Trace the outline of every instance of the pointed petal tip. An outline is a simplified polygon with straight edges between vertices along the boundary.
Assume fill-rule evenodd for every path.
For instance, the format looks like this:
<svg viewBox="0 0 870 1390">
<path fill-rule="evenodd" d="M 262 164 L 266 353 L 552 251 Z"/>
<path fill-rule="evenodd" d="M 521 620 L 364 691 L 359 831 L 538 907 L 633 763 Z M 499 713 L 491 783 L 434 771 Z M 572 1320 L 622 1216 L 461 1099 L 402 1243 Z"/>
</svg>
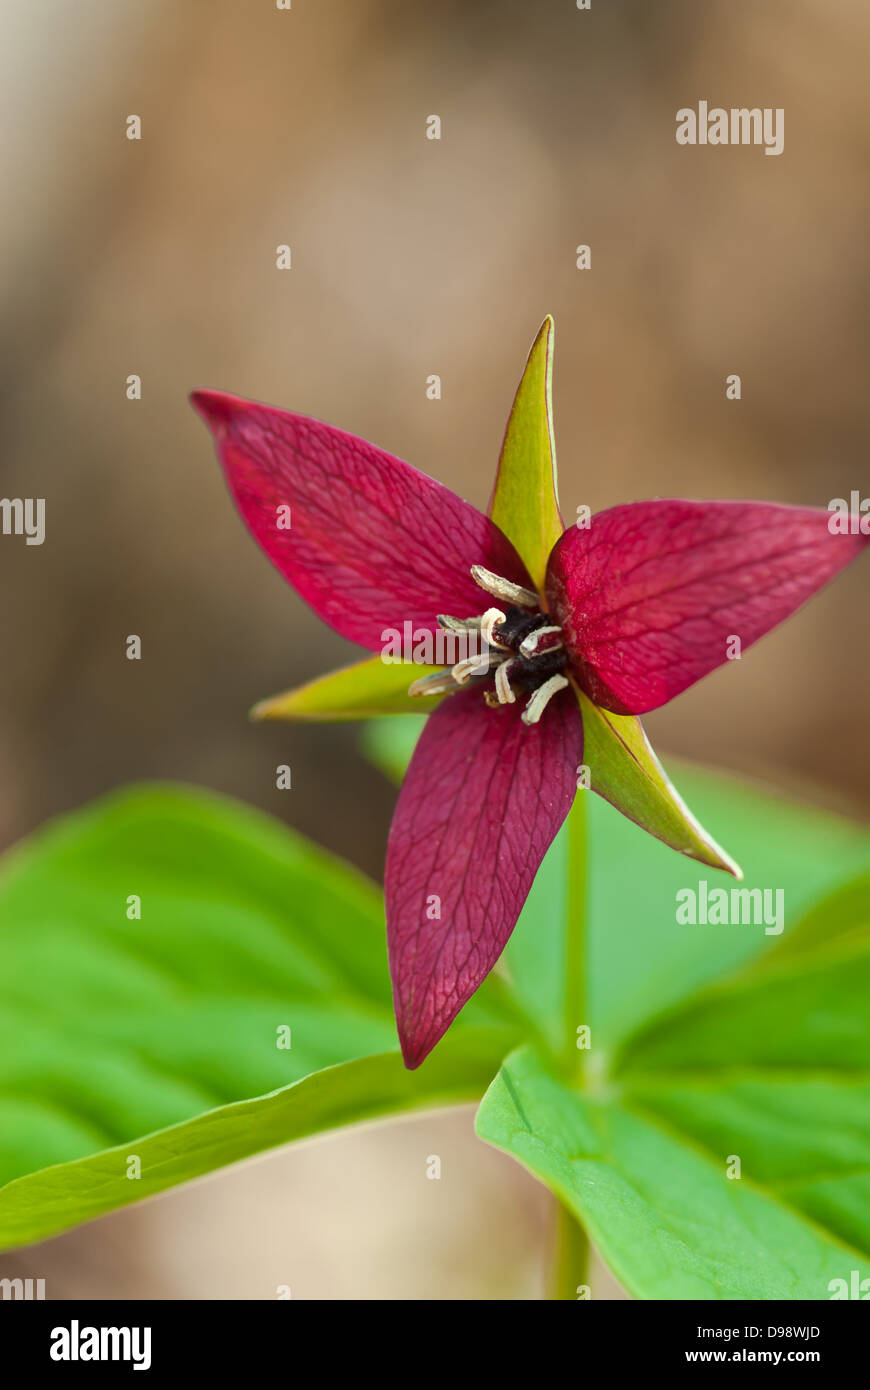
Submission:
<svg viewBox="0 0 870 1390">
<path fill-rule="evenodd" d="M 393 999 L 397 1034 L 404 1067 L 409 1071 L 416 1071 L 430 1054 L 449 1028 L 452 1018 L 435 1031 L 428 1027 L 422 1018 L 414 1017 L 408 1010 L 404 1009 L 398 992 L 394 983 L 393 992 Z"/>
<path fill-rule="evenodd" d="M 204 389 L 192 392 L 189 397 L 191 404 L 213 431 L 228 426 L 240 403 L 238 398 L 222 392 Z"/>
<path fill-rule="evenodd" d="M 711 841 L 707 847 L 711 852 L 710 857 L 702 858 L 695 849 L 687 848 L 680 848 L 679 852 L 689 859 L 707 866 L 707 867 L 720 870 L 731 876 L 738 882 L 742 882 L 745 877 L 744 872 L 741 867 L 725 849 Z"/>
<path fill-rule="evenodd" d="M 298 692 L 293 690 L 257 701 L 249 710 L 247 718 L 251 722 L 278 721 L 292 721 L 306 718 L 306 710 L 300 710 L 295 706 L 293 698 Z M 299 692 L 303 691 L 306 687 L 300 687 Z"/>
<path fill-rule="evenodd" d="M 453 1022 L 453 1017 L 437 1027 L 433 1032 L 431 1028 L 425 1031 L 412 1025 L 412 1032 L 407 1032 L 401 1023 L 397 1021 L 397 1029 L 404 1066 L 409 1071 L 416 1071 L 442 1040 Z"/>
<path fill-rule="evenodd" d="M 413 1044 L 408 1039 L 400 1039 L 403 1063 L 407 1071 L 413 1071 L 417 1069 L 425 1059 L 431 1049 L 423 1049 Z"/>
<path fill-rule="evenodd" d="M 534 353 L 535 349 L 543 342 L 551 338 L 554 332 L 555 325 L 553 315 L 547 314 L 543 320 L 536 335 L 530 351 L 530 356 Z"/>
</svg>

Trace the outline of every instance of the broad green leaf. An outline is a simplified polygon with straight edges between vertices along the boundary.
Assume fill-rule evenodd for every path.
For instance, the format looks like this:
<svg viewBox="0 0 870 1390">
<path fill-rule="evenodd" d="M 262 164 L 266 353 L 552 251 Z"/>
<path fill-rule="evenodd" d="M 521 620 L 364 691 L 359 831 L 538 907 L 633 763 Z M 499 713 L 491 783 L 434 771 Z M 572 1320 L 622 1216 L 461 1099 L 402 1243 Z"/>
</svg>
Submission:
<svg viewBox="0 0 870 1390">
<path fill-rule="evenodd" d="M 732 887 L 730 880 L 665 847 L 597 797 L 585 796 L 588 831 L 587 975 L 591 1018 L 576 1021 L 592 1023 L 596 1048 L 608 1050 L 655 1013 L 691 994 L 695 989 L 767 951 L 772 940 L 761 925 L 682 925 L 677 919 L 677 893 L 702 885 Z M 721 775 L 674 761 L 674 776 L 706 820 L 714 824 L 746 869 L 744 888 L 782 887 L 787 905 L 786 942 L 792 925 L 822 896 L 870 865 L 870 835 L 848 821 Z M 562 831 L 546 856 L 502 961 L 518 998 L 553 1051 L 563 1049 L 566 1001 L 563 925 L 566 918 L 570 854 L 566 830 Z M 398 782 L 424 721 L 384 719 L 367 726 L 364 744 L 369 755 Z"/>
<path fill-rule="evenodd" d="M 728 1154 L 739 1156 L 743 1174 L 862 1253 L 870 1255 L 870 906 L 866 878 L 821 904 L 767 956 L 700 993 L 683 1006 L 652 1022 L 628 1040 L 615 1063 L 616 1075 L 635 1102 L 720 1160 Z M 831 927 L 826 938 L 820 928 L 827 913 Z"/>
<path fill-rule="evenodd" d="M 545 320 L 531 349 L 511 410 L 502 446 L 496 479 L 489 510 L 492 519 L 513 543 L 538 588 L 543 589 L 549 555 L 564 529 L 558 506 L 556 457 L 551 398 L 554 323 L 549 315 Z"/>
<path fill-rule="evenodd" d="M 826 1073 L 809 1064 L 795 1070 L 749 1066 L 729 1072 L 726 1066 L 715 1077 L 703 1071 L 626 1081 L 626 1095 L 637 1110 L 664 1125 L 693 1150 L 706 1152 L 719 1166 L 735 1156 L 740 1160 L 740 1179 L 766 1191 L 780 1201 L 870 1260 L 870 1075 L 866 1069 Z"/>
<path fill-rule="evenodd" d="M 378 655 L 314 679 L 301 686 L 259 702 L 250 712 L 254 720 L 334 721 L 367 719 L 388 714 L 418 714 L 432 710 L 444 696 L 409 696 L 408 689 L 413 681 L 437 671 L 439 667 L 406 663 L 385 663 Z"/>
<path fill-rule="evenodd" d="M 100 1211 L 208 1170 L 212 1159 L 222 1163 L 219 1135 L 228 1134 L 227 1161 L 274 1144 L 276 1115 L 288 1139 L 344 1120 L 343 1079 L 329 1072 L 322 1088 L 311 1074 L 396 1048 L 380 893 L 362 877 L 268 818 L 228 799 L 181 788 L 151 787 L 118 794 L 51 825 L 5 858 L 0 869 L 0 1182 L 15 1183 L 0 1194 L 0 1242 L 33 1240 L 47 1228 L 34 1225 L 48 1182 L 57 1195 L 54 1231 L 91 1216 L 106 1171 L 101 1151 L 145 1152 L 143 1136 L 170 1131 L 146 1151 L 158 1167 L 133 1181 L 121 1173 Z M 430 1075 L 437 1094 L 476 1094 L 518 1033 L 495 985 L 478 994 L 455 1031 L 454 1048 Z M 371 1064 L 387 1110 L 426 1100 L 428 1063 L 418 1087 L 404 1083 L 397 1051 L 392 1058 Z M 236 1104 L 275 1090 L 283 1097 L 254 1103 L 243 1115 L 244 1135 L 236 1132 Z M 379 1100 L 359 1094 L 367 1115 L 376 1114 Z M 288 1116 L 298 1097 L 308 1106 L 294 1122 Z"/>
<path fill-rule="evenodd" d="M 338 1127 L 415 1109 L 477 1100 L 492 1075 L 492 1048 L 467 1029 L 467 1034 L 441 1047 L 424 1068 L 408 1073 L 397 1051 L 330 1066 L 270 1094 L 221 1106 L 187 1121 L 21 1177 L 0 1188 L 0 1250 L 46 1238 L 75 1225 L 276 1146 Z M 139 1160 L 141 1177 L 129 1178 L 130 1159 Z"/>
<path fill-rule="evenodd" d="M 870 925 L 861 932 L 833 941 L 828 949 L 784 953 L 780 964 L 771 959 L 761 968 L 751 966 L 735 976 L 717 983 L 666 1016 L 653 1021 L 627 1041 L 619 1056 L 618 1071 L 673 1071 L 709 1074 L 710 1070 L 759 1068 L 766 1071 L 814 1068 L 870 1075 Z"/>
<path fill-rule="evenodd" d="M 735 862 L 700 825 L 666 775 L 646 736 L 640 720 L 633 716 L 619 716 L 598 707 L 578 690 L 584 728 L 584 760 L 590 770 L 590 787 L 624 815 L 665 844 L 692 859 L 740 878 L 743 873 Z"/>
<path fill-rule="evenodd" d="M 597 1094 L 580 1093 L 555 1076 L 529 1048 L 510 1056 L 479 1106 L 476 1129 L 482 1138 L 512 1155 L 549 1187 L 578 1218 L 622 1284 L 634 1296 L 651 1299 L 830 1300 L 832 1280 L 870 1276 L 868 1259 L 799 1211 L 782 1194 L 755 1175 L 729 1179 L 724 1156 L 702 1152 L 610 1087 Z"/>
<path fill-rule="evenodd" d="M 835 892 L 811 909 L 778 944 L 776 950 L 766 959 L 778 964 L 793 953 L 805 953 L 815 948 L 826 949 L 832 945 L 835 938 L 844 940 L 854 933 L 864 933 L 870 926 L 870 874 L 865 874 L 842 885 Z"/>
</svg>

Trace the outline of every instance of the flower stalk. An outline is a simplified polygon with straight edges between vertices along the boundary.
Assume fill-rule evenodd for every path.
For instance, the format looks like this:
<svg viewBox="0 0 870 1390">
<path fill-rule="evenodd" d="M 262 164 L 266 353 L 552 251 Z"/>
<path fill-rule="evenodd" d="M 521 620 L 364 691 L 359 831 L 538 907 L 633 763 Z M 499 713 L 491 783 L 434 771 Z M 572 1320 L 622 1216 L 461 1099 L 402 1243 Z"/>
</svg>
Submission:
<svg viewBox="0 0 870 1390">
<path fill-rule="evenodd" d="M 549 1295 L 550 1301 L 575 1301 L 582 1297 L 582 1292 L 589 1285 L 590 1244 L 585 1230 L 572 1213 L 562 1202 L 556 1199 Z"/>
<path fill-rule="evenodd" d="M 567 820 L 569 859 L 568 868 L 567 919 L 565 925 L 564 960 L 565 978 L 565 1063 L 569 1074 L 581 1084 L 585 1074 L 588 1049 L 580 1045 L 583 1040 L 580 1030 L 589 1025 L 588 1012 L 586 923 L 587 919 L 587 833 L 586 790 L 579 787 Z"/>
</svg>

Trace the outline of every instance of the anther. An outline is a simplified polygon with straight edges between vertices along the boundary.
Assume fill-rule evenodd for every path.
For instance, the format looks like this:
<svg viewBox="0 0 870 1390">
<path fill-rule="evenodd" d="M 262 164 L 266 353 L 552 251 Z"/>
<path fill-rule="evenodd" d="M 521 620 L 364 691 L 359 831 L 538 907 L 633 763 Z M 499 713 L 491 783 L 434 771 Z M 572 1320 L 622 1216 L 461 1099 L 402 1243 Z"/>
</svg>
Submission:
<svg viewBox="0 0 870 1390">
<path fill-rule="evenodd" d="M 558 674 L 551 677 L 532 694 L 521 716 L 523 722 L 528 726 L 538 723 L 548 703 L 559 691 L 568 686 L 569 682 L 565 676 Z"/>
<path fill-rule="evenodd" d="M 484 590 L 504 602 L 531 609 L 537 609 L 539 605 L 539 598 L 537 594 L 521 586 L 500 577 L 479 565 L 473 565 L 470 572 L 473 579 Z"/>
<path fill-rule="evenodd" d="M 408 694 L 412 696 L 423 696 L 434 695 L 455 689 L 455 682 L 450 670 L 439 671 L 415 680 L 409 687 Z"/>
<path fill-rule="evenodd" d="M 555 640 L 545 641 L 542 648 L 540 645 L 543 639 L 557 635 L 561 635 L 561 627 L 552 625 L 539 627 L 531 633 L 520 643 L 519 650 L 520 654 L 527 658 L 532 658 L 541 650 L 550 651 L 560 649 L 563 645 L 561 640 Z"/>
<path fill-rule="evenodd" d="M 494 664 L 502 660 L 495 651 L 485 653 L 479 653 L 463 659 L 453 666 L 450 673 L 456 683 L 462 685 L 473 675 L 486 675 Z"/>
<path fill-rule="evenodd" d="M 458 619 L 448 615 L 439 614 L 437 618 L 438 624 L 443 630 L 459 633 L 481 630 L 481 617 L 472 617 L 464 619 Z"/>
</svg>

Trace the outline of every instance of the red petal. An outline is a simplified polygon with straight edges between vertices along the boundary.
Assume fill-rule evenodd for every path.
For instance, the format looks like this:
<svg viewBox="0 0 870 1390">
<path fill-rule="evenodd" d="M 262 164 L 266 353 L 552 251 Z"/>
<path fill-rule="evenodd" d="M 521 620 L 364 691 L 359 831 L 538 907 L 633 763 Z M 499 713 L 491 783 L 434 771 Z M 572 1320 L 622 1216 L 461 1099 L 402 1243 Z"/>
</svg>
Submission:
<svg viewBox="0 0 870 1390">
<path fill-rule="evenodd" d="M 544 855 L 572 805 L 582 753 L 582 724 L 576 697 L 570 687 L 552 699 L 538 724 L 527 728 L 520 719 L 523 702 L 488 709 L 478 687 L 452 695 L 430 716 L 416 749 L 400 793 L 390 833 L 385 878 L 388 942 L 396 1015 L 404 1059 L 409 1069 L 418 1066 L 495 964 L 509 938 Z"/>
<path fill-rule="evenodd" d="M 384 628 L 437 630 L 436 615 L 442 611 L 461 618 L 480 613 L 491 602 L 469 576 L 474 563 L 527 587 L 533 587 L 514 547 L 488 518 L 439 483 L 362 439 L 311 419 L 217 392 L 199 391 L 191 399 L 212 430 L 231 491 L 246 524 L 273 564 L 321 617 L 345 637 L 375 651 L 382 650 Z M 290 529 L 277 528 L 278 508 L 290 507 Z"/>
<path fill-rule="evenodd" d="M 727 638 L 738 636 L 742 651 L 796 610 L 853 559 L 869 538 L 830 533 L 828 511 L 763 503 L 660 500 L 615 507 L 594 517 L 588 529 L 572 528 L 558 541 L 550 560 L 546 585 L 551 612 L 563 627 L 579 682 L 597 704 L 617 713 L 641 714 L 665 703 L 727 660 Z"/>
</svg>

